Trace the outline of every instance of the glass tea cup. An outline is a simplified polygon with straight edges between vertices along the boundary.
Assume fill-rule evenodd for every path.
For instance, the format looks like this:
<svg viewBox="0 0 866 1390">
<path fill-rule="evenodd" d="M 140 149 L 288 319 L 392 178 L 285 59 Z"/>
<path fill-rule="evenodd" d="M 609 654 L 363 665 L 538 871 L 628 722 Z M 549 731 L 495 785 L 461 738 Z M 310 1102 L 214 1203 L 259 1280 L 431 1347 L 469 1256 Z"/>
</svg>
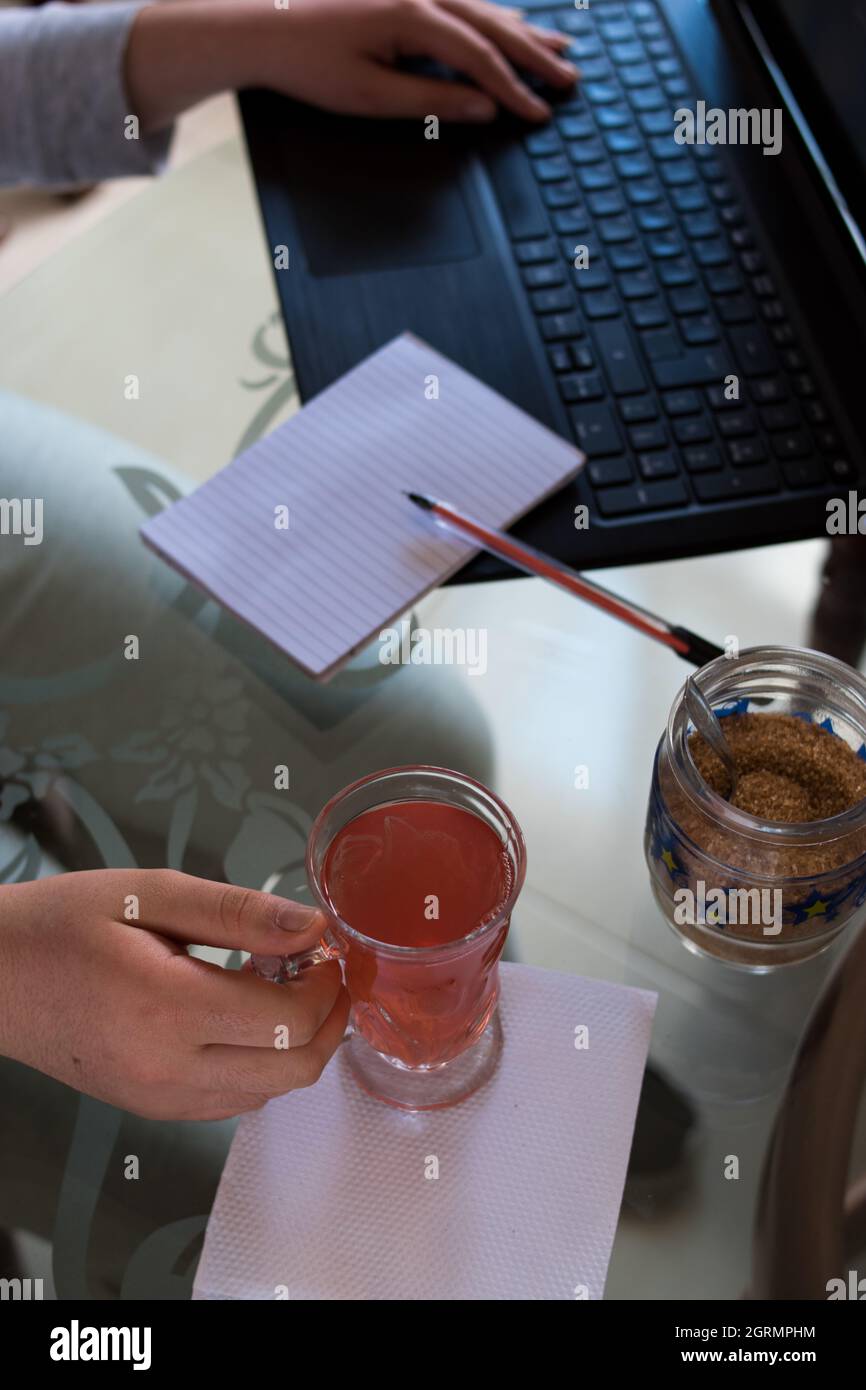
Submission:
<svg viewBox="0 0 866 1390">
<path fill-rule="evenodd" d="M 457 771 L 421 765 L 393 768 L 367 776 L 337 793 L 322 810 L 311 829 L 306 858 L 309 887 L 328 924 L 321 942 L 313 951 L 280 958 L 271 968 L 255 962 L 258 972 L 281 982 L 290 980 L 303 965 L 339 958 L 351 1003 L 350 1028 L 342 1053 L 363 1089 L 378 1099 L 410 1111 L 455 1105 L 488 1081 L 501 1053 L 502 1035 L 496 1012 L 499 994 L 498 964 L 509 928 L 511 913 L 524 881 L 526 860 L 522 831 L 508 807 L 482 784 Z M 412 919 L 395 920 L 393 903 L 383 901 L 383 920 L 388 919 L 388 935 L 401 938 L 404 944 L 367 935 L 339 914 L 328 880 L 328 853 L 341 831 L 365 812 L 392 809 L 397 818 L 406 802 L 458 808 L 476 817 L 498 839 L 503 879 L 502 899 L 463 935 L 432 945 L 412 945 L 431 884 L 419 880 Z"/>
</svg>

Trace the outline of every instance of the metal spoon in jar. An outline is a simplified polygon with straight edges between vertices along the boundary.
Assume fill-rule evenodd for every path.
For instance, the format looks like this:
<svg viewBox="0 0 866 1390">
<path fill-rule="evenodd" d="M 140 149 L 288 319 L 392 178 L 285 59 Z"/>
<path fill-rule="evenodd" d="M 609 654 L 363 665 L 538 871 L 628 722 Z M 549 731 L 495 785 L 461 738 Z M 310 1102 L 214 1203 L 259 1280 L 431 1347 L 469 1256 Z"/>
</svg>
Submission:
<svg viewBox="0 0 866 1390">
<path fill-rule="evenodd" d="M 737 779 L 736 763 L 729 744 L 724 734 L 719 720 L 694 677 L 690 675 L 687 679 L 685 687 L 685 704 L 687 712 L 697 731 L 703 738 L 722 763 L 728 776 L 730 787 L 727 800 L 732 801 L 735 794 Z"/>
</svg>

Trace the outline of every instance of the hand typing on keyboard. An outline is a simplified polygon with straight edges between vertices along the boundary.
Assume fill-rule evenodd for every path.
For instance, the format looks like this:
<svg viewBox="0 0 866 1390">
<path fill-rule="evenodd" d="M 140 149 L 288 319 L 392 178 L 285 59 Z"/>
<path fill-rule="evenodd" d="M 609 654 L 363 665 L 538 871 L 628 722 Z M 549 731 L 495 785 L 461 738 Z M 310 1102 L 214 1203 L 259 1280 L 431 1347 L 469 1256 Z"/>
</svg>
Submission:
<svg viewBox="0 0 866 1390">
<path fill-rule="evenodd" d="M 572 87 L 578 72 L 560 56 L 570 38 L 524 20 L 521 12 L 481 0 L 293 0 L 276 5 L 273 0 L 190 0 L 182 5 L 146 7 L 134 22 L 126 62 L 127 89 L 145 134 L 165 127 L 185 108 L 218 91 L 249 86 L 266 87 L 334 112 L 356 115 L 470 121 L 491 120 L 500 108 L 530 122 L 550 118 L 550 108 L 515 71 L 557 90 Z M 462 76 L 454 81 L 398 70 L 399 60 L 427 58 Z"/>
</svg>

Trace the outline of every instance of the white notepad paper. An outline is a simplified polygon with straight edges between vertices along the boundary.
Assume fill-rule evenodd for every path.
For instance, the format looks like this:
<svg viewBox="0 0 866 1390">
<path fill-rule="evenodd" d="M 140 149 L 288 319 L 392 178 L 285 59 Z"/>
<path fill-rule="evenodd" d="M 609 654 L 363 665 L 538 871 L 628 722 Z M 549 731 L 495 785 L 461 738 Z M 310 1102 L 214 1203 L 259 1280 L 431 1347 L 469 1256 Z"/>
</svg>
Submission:
<svg viewBox="0 0 866 1390">
<path fill-rule="evenodd" d="M 141 532 L 147 544 L 236 615 L 261 632 L 309 674 L 326 680 L 366 643 L 467 561 L 477 548 L 438 527 L 406 498 L 405 491 L 423 492 L 447 501 L 492 527 L 506 528 L 574 476 L 585 461 L 577 449 L 416 337 L 406 333 L 384 346 L 193 492 L 143 524 Z"/>
</svg>

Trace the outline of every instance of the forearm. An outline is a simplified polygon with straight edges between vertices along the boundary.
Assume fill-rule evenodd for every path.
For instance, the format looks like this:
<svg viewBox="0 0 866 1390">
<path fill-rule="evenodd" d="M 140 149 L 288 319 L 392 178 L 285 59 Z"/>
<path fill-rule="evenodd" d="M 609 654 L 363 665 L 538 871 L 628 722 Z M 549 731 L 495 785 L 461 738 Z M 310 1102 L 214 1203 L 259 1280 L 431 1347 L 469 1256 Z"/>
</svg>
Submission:
<svg viewBox="0 0 866 1390">
<path fill-rule="evenodd" d="M 182 112 L 205 99 L 220 92 L 255 84 L 262 69 L 261 53 L 268 40 L 264 29 L 274 11 L 246 0 L 179 0 L 147 6 L 139 13 L 132 26 L 124 63 L 125 84 L 131 111 L 139 118 L 141 133 L 145 136 L 164 129 Z"/>
<path fill-rule="evenodd" d="M 123 83 L 123 61 L 128 38 L 140 7 L 138 3 L 78 5 L 50 4 L 38 9 L 0 10 L 0 184 L 68 185 L 122 175 L 152 173 L 159 168 L 167 151 L 168 135 L 135 138 L 126 119 L 132 112 Z"/>
</svg>

